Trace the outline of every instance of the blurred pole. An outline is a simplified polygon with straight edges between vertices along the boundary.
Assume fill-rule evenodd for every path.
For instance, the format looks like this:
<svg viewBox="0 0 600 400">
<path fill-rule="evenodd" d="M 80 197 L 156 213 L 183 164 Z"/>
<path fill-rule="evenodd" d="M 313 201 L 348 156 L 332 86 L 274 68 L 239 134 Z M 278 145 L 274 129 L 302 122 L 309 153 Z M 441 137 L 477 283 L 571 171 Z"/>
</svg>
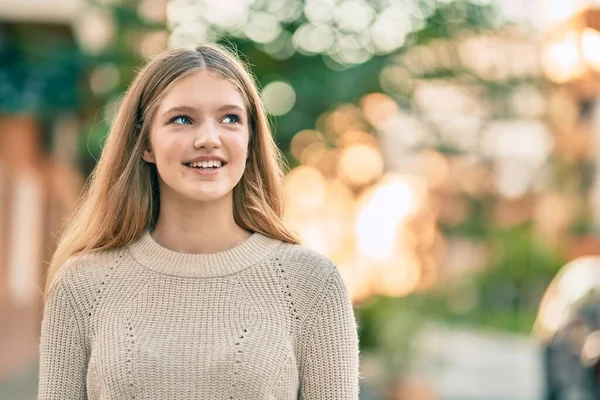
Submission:
<svg viewBox="0 0 600 400">
<path fill-rule="evenodd" d="M 0 116 L 0 164 L 2 168 L 2 223 L 0 227 L 3 251 L 0 255 L 0 352 L 0 377 L 31 363 L 37 356 L 38 295 L 39 275 L 42 267 L 43 231 L 43 181 L 40 173 L 43 163 L 42 147 L 39 126 L 33 117 L 23 116 Z"/>
<path fill-rule="evenodd" d="M 600 234 L 600 97 L 597 97 L 594 102 L 592 113 L 590 117 L 591 121 L 591 128 L 593 136 L 594 152 L 594 178 L 590 194 L 590 199 L 593 221 L 594 233 Z"/>
</svg>

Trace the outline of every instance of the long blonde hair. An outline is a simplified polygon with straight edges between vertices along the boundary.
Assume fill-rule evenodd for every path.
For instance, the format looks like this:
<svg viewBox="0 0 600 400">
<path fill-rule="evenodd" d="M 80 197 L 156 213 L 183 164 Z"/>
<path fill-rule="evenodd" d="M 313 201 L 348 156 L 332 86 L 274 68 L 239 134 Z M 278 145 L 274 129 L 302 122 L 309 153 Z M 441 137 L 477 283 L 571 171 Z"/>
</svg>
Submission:
<svg viewBox="0 0 600 400">
<path fill-rule="evenodd" d="M 150 60 L 133 81 L 123 98 L 97 164 L 88 181 L 85 192 L 72 216 L 63 230 L 56 250 L 51 260 L 47 273 L 44 298 L 48 295 L 55 275 L 61 267 L 71 256 L 125 246 L 139 237 L 143 231 L 156 223 L 160 207 L 157 172 L 155 164 L 142 162 L 142 153 L 149 143 L 150 122 L 158 105 L 171 85 L 188 74 L 202 70 L 210 70 L 235 85 L 244 98 L 249 118 L 249 156 L 243 176 L 233 190 L 233 212 L 235 222 L 242 228 L 290 243 L 299 243 L 296 237 L 285 228 L 282 221 L 283 207 L 282 185 L 284 160 L 273 139 L 268 120 L 251 73 L 246 66 L 236 55 L 220 45 L 206 43 L 193 48 L 180 48 L 168 50 Z"/>
</svg>

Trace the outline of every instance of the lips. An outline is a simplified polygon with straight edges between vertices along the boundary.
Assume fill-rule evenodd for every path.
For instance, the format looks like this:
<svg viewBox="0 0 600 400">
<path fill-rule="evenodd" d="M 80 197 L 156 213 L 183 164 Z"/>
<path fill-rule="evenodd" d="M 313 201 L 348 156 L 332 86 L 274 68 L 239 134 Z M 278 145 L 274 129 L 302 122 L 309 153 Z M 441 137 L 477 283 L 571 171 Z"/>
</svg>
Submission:
<svg viewBox="0 0 600 400">
<path fill-rule="evenodd" d="M 226 164 L 227 163 L 222 157 L 218 156 L 199 156 L 185 162 L 182 163 L 184 164 L 188 164 L 197 163 L 208 162 L 212 161 L 213 162 L 218 161 L 222 163 L 222 164 Z"/>
<path fill-rule="evenodd" d="M 212 178 L 220 175 L 222 169 L 227 165 L 223 164 L 219 167 L 207 167 L 205 168 L 196 166 L 195 168 L 189 164 L 184 164 L 189 170 L 190 168 L 190 173 L 200 177 Z"/>
</svg>

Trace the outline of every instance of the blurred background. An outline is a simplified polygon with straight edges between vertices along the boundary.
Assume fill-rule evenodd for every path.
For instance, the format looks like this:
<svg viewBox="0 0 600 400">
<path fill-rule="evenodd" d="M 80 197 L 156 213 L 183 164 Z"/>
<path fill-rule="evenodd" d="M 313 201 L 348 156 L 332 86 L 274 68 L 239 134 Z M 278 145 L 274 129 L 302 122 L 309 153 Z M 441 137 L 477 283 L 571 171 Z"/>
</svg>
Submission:
<svg viewBox="0 0 600 400">
<path fill-rule="evenodd" d="M 599 0 L 154 0 L 41 0 L 1 0 L 0 5 L 0 399 L 36 399 L 37 359 L 45 266 L 56 244 L 57 228 L 72 209 L 100 153 L 122 93 L 147 58 L 167 48 L 214 40 L 235 47 L 251 66 L 290 169 L 286 179 L 286 225 L 299 234 L 304 244 L 331 258 L 338 265 L 354 301 L 361 346 L 362 399 L 435 400 L 588 400 L 600 398 L 600 11 Z"/>
</svg>

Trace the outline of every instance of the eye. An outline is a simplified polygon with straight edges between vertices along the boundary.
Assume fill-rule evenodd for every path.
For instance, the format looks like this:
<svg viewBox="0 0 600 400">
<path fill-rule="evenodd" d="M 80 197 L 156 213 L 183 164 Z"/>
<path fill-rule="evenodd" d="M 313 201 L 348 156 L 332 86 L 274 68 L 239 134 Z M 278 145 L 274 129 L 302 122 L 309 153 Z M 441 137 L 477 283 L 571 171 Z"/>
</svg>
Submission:
<svg viewBox="0 0 600 400">
<path fill-rule="evenodd" d="M 229 119 L 231 122 L 229 123 L 238 123 L 242 120 L 241 119 L 238 115 L 234 114 L 229 114 L 224 117 L 223 121 L 225 121 Z"/>
<path fill-rule="evenodd" d="M 176 121 L 183 121 L 181 122 L 177 122 L 177 124 L 191 124 L 191 119 L 188 117 L 184 115 L 178 115 L 172 118 L 171 118 L 169 122 L 172 123 L 176 123 Z"/>
</svg>

